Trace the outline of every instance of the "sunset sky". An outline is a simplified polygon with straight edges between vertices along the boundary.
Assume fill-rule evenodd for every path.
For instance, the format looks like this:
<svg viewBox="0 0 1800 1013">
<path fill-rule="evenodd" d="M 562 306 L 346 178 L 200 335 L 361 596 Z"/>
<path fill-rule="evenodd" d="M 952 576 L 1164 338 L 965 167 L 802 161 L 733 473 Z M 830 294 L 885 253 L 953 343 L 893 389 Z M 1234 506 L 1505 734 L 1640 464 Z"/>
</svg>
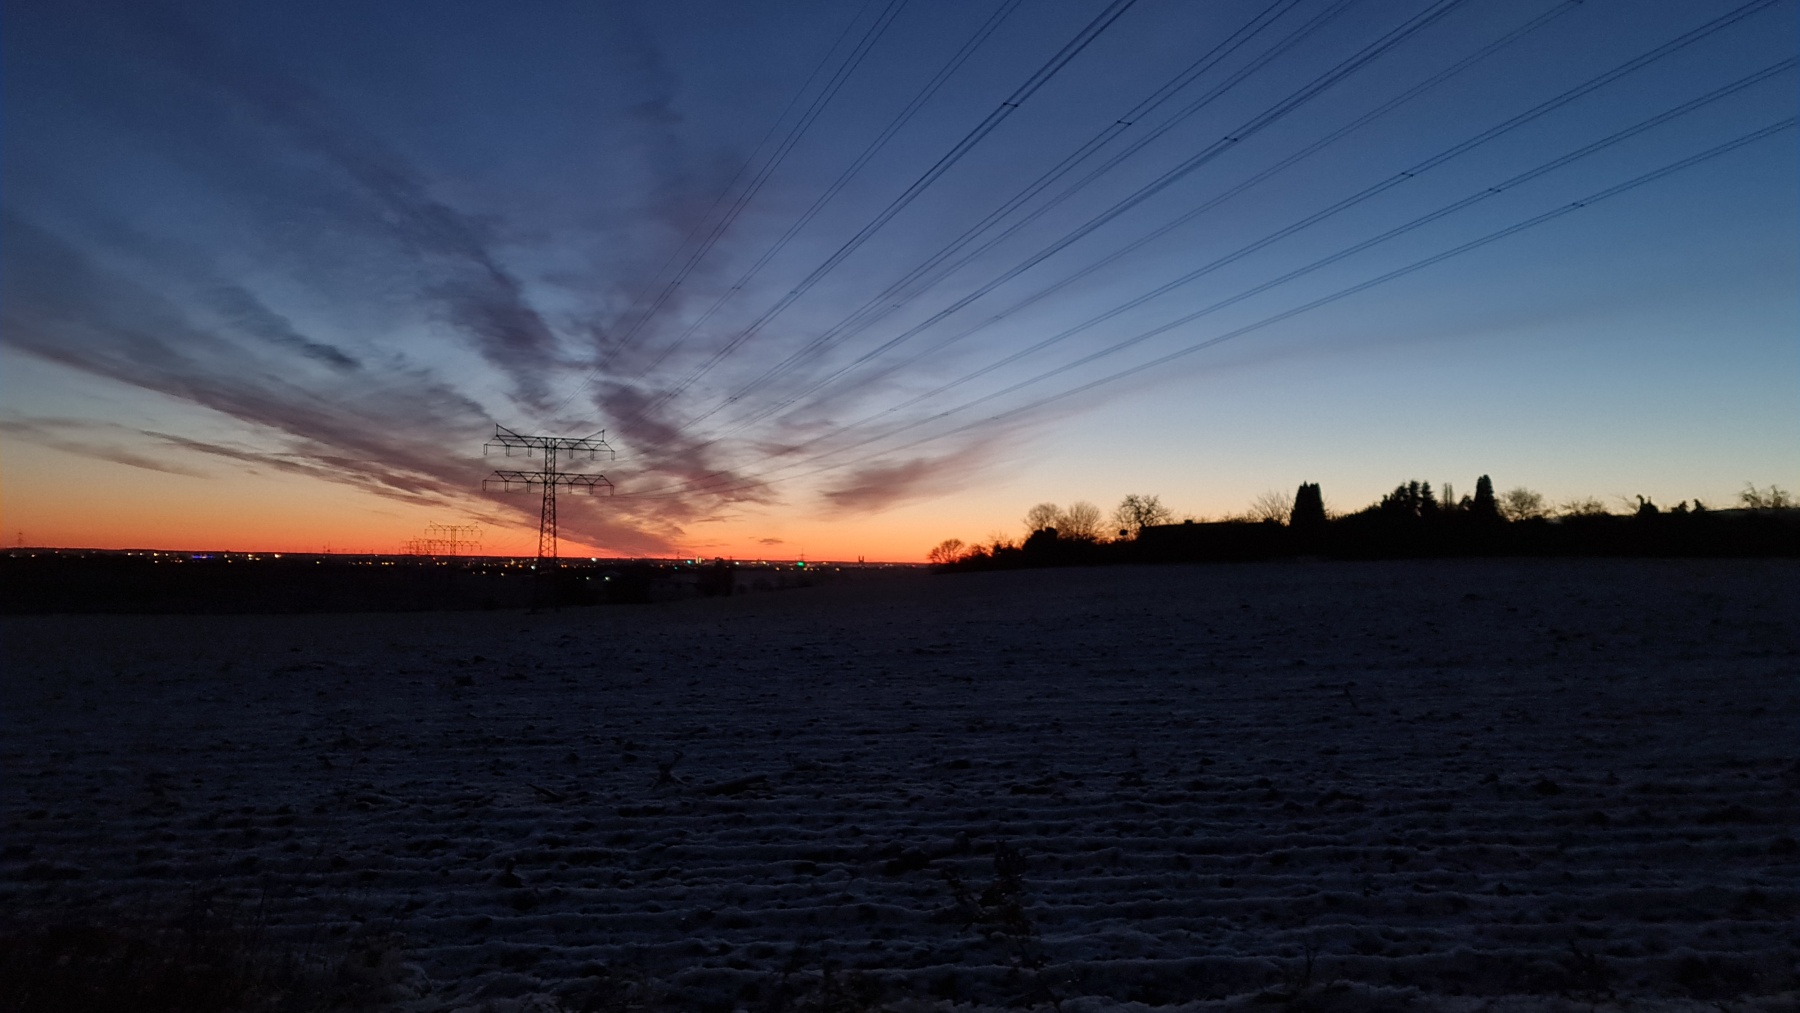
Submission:
<svg viewBox="0 0 1800 1013">
<path fill-rule="evenodd" d="M 578 437 L 603 429 L 618 458 L 577 465 L 608 475 L 614 496 L 563 498 L 565 553 L 916 560 L 943 537 L 1016 536 L 1030 504 L 1156 494 L 1179 514 L 1219 517 L 1265 491 L 1318 481 L 1333 508 L 1359 508 L 1403 480 L 1534 487 L 1553 501 L 1588 495 L 1729 503 L 1746 482 L 1793 487 L 1800 472 L 1800 237 L 1795 0 L 1222 0 L 924 0 L 431 3 L 15 0 L 5 5 L 0 160 L 0 522 L 9 545 L 390 551 L 431 524 L 481 524 L 489 552 L 533 550 L 537 499 L 482 492 L 493 427 Z"/>
</svg>

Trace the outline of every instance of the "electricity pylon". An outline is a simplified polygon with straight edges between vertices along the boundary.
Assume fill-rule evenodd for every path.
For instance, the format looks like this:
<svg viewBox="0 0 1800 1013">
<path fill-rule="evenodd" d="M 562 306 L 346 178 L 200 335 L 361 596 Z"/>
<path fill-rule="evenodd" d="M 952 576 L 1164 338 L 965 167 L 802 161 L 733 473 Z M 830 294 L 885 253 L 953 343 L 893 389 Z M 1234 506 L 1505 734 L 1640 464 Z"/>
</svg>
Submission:
<svg viewBox="0 0 1800 1013">
<path fill-rule="evenodd" d="M 537 557 L 540 573 L 546 558 L 554 562 L 558 555 L 556 494 L 559 487 L 595 489 L 603 486 L 611 493 L 614 485 L 603 475 L 561 471 L 559 455 L 566 453 L 572 456 L 586 452 L 589 460 L 597 459 L 600 453 L 607 453 L 610 459 L 617 456 L 604 438 L 604 430 L 587 437 L 579 438 L 520 434 L 497 424 L 495 436 L 484 446 L 484 455 L 500 448 L 508 458 L 521 451 L 528 458 L 535 454 L 541 455 L 541 465 L 536 471 L 498 470 L 482 482 L 484 491 L 495 487 L 504 492 L 540 490 L 542 499 Z"/>
<path fill-rule="evenodd" d="M 480 527 L 474 524 L 462 525 L 452 525 L 432 523 L 427 525 L 425 537 L 410 539 L 402 543 L 401 554 L 425 556 L 458 556 L 466 554 L 481 554 Z"/>
<path fill-rule="evenodd" d="M 461 555 L 466 554 L 479 554 L 481 549 L 480 528 L 475 524 L 461 525 L 432 523 L 427 525 L 425 541 L 432 549 L 431 554 Z"/>
</svg>

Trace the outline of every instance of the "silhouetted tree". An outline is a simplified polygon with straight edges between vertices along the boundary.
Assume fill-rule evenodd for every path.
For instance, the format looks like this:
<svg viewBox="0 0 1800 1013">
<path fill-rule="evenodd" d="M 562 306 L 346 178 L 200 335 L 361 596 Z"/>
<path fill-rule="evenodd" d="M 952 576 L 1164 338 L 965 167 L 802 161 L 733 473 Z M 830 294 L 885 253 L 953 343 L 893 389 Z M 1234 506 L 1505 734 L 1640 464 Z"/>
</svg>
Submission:
<svg viewBox="0 0 1800 1013">
<path fill-rule="evenodd" d="M 1136 494 L 1128 494 L 1114 511 L 1114 518 L 1125 537 L 1135 538 L 1143 527 L 1168 523 L 1172 518 L 1172 512 L 1160 503 L 1159 497 L 1154 495 L 1144 496 Z"/>
<path fill-rule="evenodd" d="M 1102 513 L 1098 507 L 1086 501 L 1077 501 L 1061 512 L 1057 517 L 1055 526 L 1063 538 L 1084 541 L 1098 541 L 1101 537 Z"/>
<path fill-rule="evenodd" d="M 1058 527 L 1060 512 L 1058 507 L 1053 503 L 1046 502 L 1035 505 L 1028 510 L 1024 519 L 1027 533 L 1034 533 L 1045 529 Z"/>
<path fill-rule="evenodd" d="M 1566 517 L 1580 517 L 1603 516 L 1609 513 L 1604 502 L 1594 497 L 1577 497 L 1563 502 L 1557 510 L 1560 515 Z"/>
<path fill-rule="evenodd" d="M 1280 492 L 1272 490 L 1261 494 L 1253 500 L 1248 515 L 1249 519 L 1260 522 L 1286 523 L 1291 511 L 1290 503 L 1287 497 Z"/>
<path fill-rule="evenodd" d="M 1316 530 L 1325 526 L 1327 519 L 1321 488 L 1317 483 L 1302 483 L 1298 488 L 1289 518 L 1290 526 L 1298 530 Z"/>
<path fill-rule="evenodd" d="M 961 558 L 964 553 L 965 544 L 961 539 L 951 538 L 942 542 L 928 553 L 927 558 L 929 562 L 940 565 L 954 562 Z"/>
<path fill-rule="evenodd" d="M 1416 480 L 1396 487 L 1394 491 L 1384 496 L 1377 508 L 1380 513 L 1386 516 L 1397 518 L 1422 519 L 1434 518 L 1438 511 L 1438 505 L 1429 483 L 1423 483 Z"/>
<path fill-rule="evenodd" d="M 1747 483 L 1745 489 L 1738 495 L 1743 508 L 1751 510 L 1779 510 L 1793 508 L 1796 504 L 1794 498 L 1785 490 L 1778 486 L 1772 485 L 1765 490 L 1759 489 L 1753 484 Z"/>
<path fill-rule="evenodd" d="M 1500 520 L 1501 516 L 1491 480 L 1488 475 L 1482 475 L 1477 480 L 1474 494 L 1469 506 L 1469 514 L 1478 521 L 1487 522 Z"/>
<path fill-rule="evenodd" d="M 1546 505 L 1543 495 L 1524 487 L 1517 487 L 1508 491 L 1501 496 L 1498 504 L 1501 514 L 1509 521 L 1522 521 L 1542 517 L 1546 512 Z"/>
<path fill-rule="evenodd" d="M 1374 513 L 1386 516 L 1398 516 L 1402 514 L 1411 515 L 1412 511 L 1408 498 L 1408 490 L 1406 484 L 1401 484 L 1391 492 L 1383 495 L 1380 501 L 1371 507 L 1365 509 L 1364 513 Z"/>
</svg>

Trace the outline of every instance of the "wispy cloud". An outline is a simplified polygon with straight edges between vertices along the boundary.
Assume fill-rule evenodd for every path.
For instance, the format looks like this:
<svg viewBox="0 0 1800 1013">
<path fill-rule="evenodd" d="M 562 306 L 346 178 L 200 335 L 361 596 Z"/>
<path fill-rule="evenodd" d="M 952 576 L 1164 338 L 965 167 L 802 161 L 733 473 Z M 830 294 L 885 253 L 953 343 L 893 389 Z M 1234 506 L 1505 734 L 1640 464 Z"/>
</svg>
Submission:
<svg viewBox="0 0 1800 1013">
<path fill-rule="evenodd" d="M 269 308 L 244 289 L 235 285 L 223 284 L 206 292 L 206 299 L 213 309 L 222 315 L 228 324 L 272 344 L 294 350 L 307 357 L 343 371 L 362 369 L 362 363 L 337 347 L 302 336 L 287 318 Z"/>
<path fill-rule="evenodd" d="M 129 123 L 131 143 L 100 188 L 58 178 L 53 158 L 37 168 L 58 199 L 16 202 L 0 222 L 0 341 L 68 368 L 179 399 L 239 421 L 242 436 L 185 433 L 175 424 L 73 437 L 15 428 L 8 433 L 122 463 L 193 475 L 265 470 L 349 485 L 403 504 L 446 506 L 531 523 L 537 506 L 530 497 L 476 497 L 486 466 L 475 454 L 497 421 L 514 427 L 606 423 L 629 463 L 609 468 L 620 494 L 591 501 L 573 496 L 561 519 L 564 532 L 617 551 L 659 555 L 679 550 L 691 526 L 745 506 L 808 496 L 816 478 L 790 487 L 781 466 L 808 453 L 780 454 L 831 428 L 824 409 L 851 411 L 855 397 L 804 405 L 763 426 L 733 431 L 729 411 L 703 426 L 692 421 L 716 390 L 669 397 L 694 363 L 679 357 L 642 376 L 645 359 L 628 354 L 578 388 L 660 291 L 657 269 L 718 220 L 720 197 L 745 160 L 727 144 L 698 141 L 680 102 L 682 83 L 649 33 L 619 10 L 605 39 L 623 94 L 599 123 L 636 184 L 617 204 L 523 227 L 475 199 L 403 144 L 370 130 L 334 93 L 202 29 L 175 9 L 152 1 L 115 14 L 76 3 L 70 10 L 84 58 L 131 67 L 108 85 L 74 95 Z M 877 452 L 846 456 L 822 496 L 837 511 L 870 510 L 965 483 L 985 459 L 976 447 L 897 461 Z M 650 348 L 686 322 L 689 291 L 704 290 L 734 253 L 724 245 L 642 327 L 640 345 Z M 113 179 L 166 196 L 166 205 L 115 199 Z M 104 90 L 140 76 L 165 90 L 141 98 Z M 766 335 L 771 344 L 806 340 L 784 330 Z M 701 334 L 692 352 L 704 355 L 714 334 Z M 713 375 L 729 387 L 735 362 Z"/>
<path fill-rule="evenodd" d="M 822 488 L 820 496 L 835 509 L 848 512 L 863 512 L 880 510 L 908 501 L 933 496 L 965 487 L 985 471 L 1002 448 L 1003 440 L 968 441 L 947 451 L 899 460 L 879 459 L 872 463 L 851 469 Z"/>
<path fill-rule="evenodd" d="M 140 434 L 125 427 L 78 418 L 48 417 L 15 417 L 0 419 L 0 432 L 12 438 L 52 448 L 63 452 L 166 474 L 201 479 L 214 477 L 201 470 L 139 452 L 129 444 L 141 443 Z"/>
<path fill-rule="evenodd" d="M 469 338 L 487 362 L 513 380 L 515 397 L 541 410 L 549 394 L 548 374 L 557 361 L 557 337 L 526 296 L 524 283 L 503 263 L 491 222 L 464 212 L 434 194 L 426 178 L 395 150 L 358 127 L 311 88 L 271 66 L 243 58 L 198 29 L 181 14 L 151 2 L 131 9 L 143 42 L 161 50 L 164 65 L 188 77 L 206 95 L 252 117 L 268 133 L 331 167 L 351 189 L 354 202 L 339 207 L 342 224 L 361 230 L 377 229 L 410 256 L 421 280 L 416 294 L 454 329 Z M 352 208 L 365 201 L 370 213 L 357 214 Z M 254 319 L 259 326 L 275 322 L 265 318 Z M 233 143 L 254 144 L 249 137 Z"/>
<path fill-rule="evenodd" d="M 386 365 L 381 369 L 331 369 L 309 378 L 257 346 L 242 344 L 193 321 L 181 308 L 16 215 L 0 216 L 0 238 L 10 255 L 0 276 L 0 334 L 8 345 L 85 373 L 163 393 L 230 416 L 252 427 L 241 441 L 202 439 L 167 431 L 103 427 L 99 435 L 43 420 L 11 420 L 5 430 L 17 437 L 120 463 L 201 478 L 208 473 L 157 457 L 155 448 L 353 486 L 390 499 L 416 505 L 469 507 L 477 503 L 478 480 L 492 465 L 471 454 L 492 431 L 492 418 L 480 404 L 423 368 Z M 568 534 L 639 555 L 674 552 L 682 534 L 679 522 L 703 509 L 698 501 L 675 508 L 620 498 L 605 505 L 572 495 L 563 520 Z M 519 520 L 535 520 L 536 500 L 496 496 L 486 501 L 491 509 Z M 318 359 L 288 339 L 273 344 Z"/>
<path fill-rule="evenodd" d="M 213 456 L 230 457 L 367 486 L 401 498 L 456 497 L 467 485 L 440 449 L 442 436 L 457 432 L 472 440 L 487 420 L 480 406 L 423 373 L 377 376 L 359 369 L 347 377 L 333 369 L 328 383 L 313 385 L 283 364 L 192 322 L 182 310 L 143 286 L 104 267 L 43 230 L 12 215 L 0 216 L 0 240 L 11 254 L 0 278 L 0 334 L 13 346 L 64 366 L 183 399 L 289 438 L 293 452 L 275 455 L 231 448 L 164 433 L 146 435 Z"/>
</svg>

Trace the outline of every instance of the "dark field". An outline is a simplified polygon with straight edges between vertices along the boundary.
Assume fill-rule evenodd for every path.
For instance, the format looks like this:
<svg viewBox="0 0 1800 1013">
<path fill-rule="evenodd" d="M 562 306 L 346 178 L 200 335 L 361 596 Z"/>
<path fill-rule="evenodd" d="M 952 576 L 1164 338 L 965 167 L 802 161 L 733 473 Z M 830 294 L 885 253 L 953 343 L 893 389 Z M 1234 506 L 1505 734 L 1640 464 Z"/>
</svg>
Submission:
<svg viewBox="0 0 1800 1013">
<path fill-rule="evenodd" d="M 1800 564 L 1789 561 L 1513 561 L 1138 567 L 890 577 L 768 594 L 555 612 L 304 616 L 51 616 L 6 618 L 1 890 L 13 970 L 61 946 L 42 927 L 63 924 L 178 948 L 194 911 L 255 937 L 248 949 L 317 968 L 247 992 L 278 1002 L 469 1010 L 1112 1008 L 1793 1010 L 1800 983 Z"/>
</svg>

